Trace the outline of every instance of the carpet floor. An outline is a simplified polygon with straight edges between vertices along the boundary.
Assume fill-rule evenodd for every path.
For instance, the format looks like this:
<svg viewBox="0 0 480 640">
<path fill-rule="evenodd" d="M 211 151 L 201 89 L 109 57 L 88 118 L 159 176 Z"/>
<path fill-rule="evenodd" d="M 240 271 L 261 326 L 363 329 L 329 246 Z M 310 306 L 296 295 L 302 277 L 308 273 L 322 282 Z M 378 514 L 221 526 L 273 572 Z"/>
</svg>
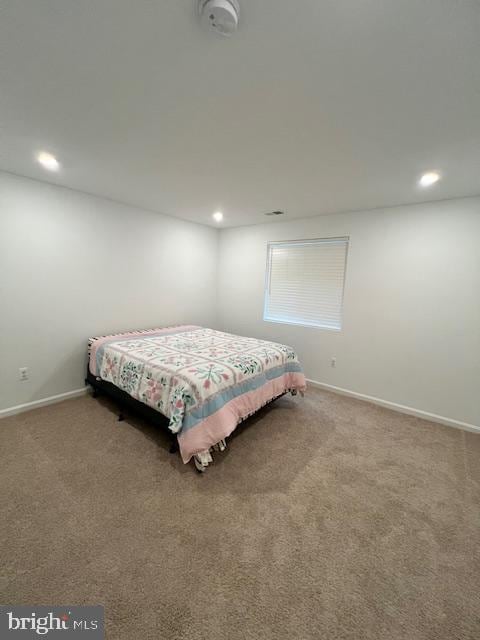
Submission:
<svg viewBox="0 0 480 640">
<path fill-rule="evenodd" d="M 480 639 L 480 436 L 435 424 L 313 388 L 303 398 L 283 397 L 245 423 L 231 438 L 228 451 L 216 455 L 215 463 L 203 477 L 168 451 L 168 439 L 163 433 L 134 417 L 117 422 L 113 403 L 85 396 L 0 421 L 1 551 L 0 601 L 6 604 L 104 604 L 108 639 L 121 640 L 321 640 L 453 640 Z"/>
</svg>

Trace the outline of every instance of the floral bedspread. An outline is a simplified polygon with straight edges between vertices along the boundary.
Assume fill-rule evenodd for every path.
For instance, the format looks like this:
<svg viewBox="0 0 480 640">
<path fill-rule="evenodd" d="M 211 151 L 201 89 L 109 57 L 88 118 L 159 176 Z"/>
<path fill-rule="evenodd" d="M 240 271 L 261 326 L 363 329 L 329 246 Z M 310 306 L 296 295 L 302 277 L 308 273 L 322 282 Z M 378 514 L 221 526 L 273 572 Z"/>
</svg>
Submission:
<svg viewBox="0 0 480 640">
<path fill-rule="evenodd" d="M 136 399 L 154 408 L 169 418 L 170 429 L 179 435 L 180 448 L 184 461 L 199 451 L 207 449 L 230 433 L 244 416 L 245 411 L 252 412 L 286 390 L 304 390 L 305 381 L 299 361 L 293 349 L 285 345 L 226 333 L 196 326 L 180 326 L 165 329 L 103 337 L 92 342 L 89 367 L 92 373 L 122 389 Z M 196 430 L 191 438 L 183 438 L 189 430 Z M 197 434 L 203 423 L 207 433 Z"/>
</svg>

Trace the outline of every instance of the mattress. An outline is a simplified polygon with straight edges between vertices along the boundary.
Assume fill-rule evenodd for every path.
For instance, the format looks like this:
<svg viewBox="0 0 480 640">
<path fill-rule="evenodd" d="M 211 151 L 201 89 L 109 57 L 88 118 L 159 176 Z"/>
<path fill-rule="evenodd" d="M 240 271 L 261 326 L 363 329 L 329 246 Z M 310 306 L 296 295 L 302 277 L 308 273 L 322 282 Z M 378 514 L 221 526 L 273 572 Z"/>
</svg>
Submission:
<svg viewBox="0 0 480 640">
<path fill-rule="evenodd" d="M 275 398 L 288 391 L 304 391 L 306 387 L 305 377 L 295 351 L 287 345 L 235 335 L 193 325 L 183 325 L 174 327 L 138 331 L 94 338 L 89 341 L 89 367 L 91 374 L 116 386 L 137 400 L 160 412 L 169 419 L 169 427 L 177 436 L 182 459 L 186 463 L 195 455 L 206 451 L 229 435 L 241 421 Z"/>
</svg>

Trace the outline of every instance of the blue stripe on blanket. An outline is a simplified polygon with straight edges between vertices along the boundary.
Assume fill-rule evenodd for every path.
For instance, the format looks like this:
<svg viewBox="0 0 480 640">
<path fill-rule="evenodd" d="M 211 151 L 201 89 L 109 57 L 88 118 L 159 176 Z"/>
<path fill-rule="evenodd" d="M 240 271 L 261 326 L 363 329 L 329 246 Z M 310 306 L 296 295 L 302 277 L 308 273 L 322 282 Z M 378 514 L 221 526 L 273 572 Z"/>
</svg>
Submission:
<svg viewBox="0 0 480 640">
<path fill-rule="evenodd" d="M 298 362 L 288 362 L 265 371 L 254 378 L 251 378 L 226 389 L 210 399 L 201 406 L 191 410 L 187 409 L 184 416 L 180 433 L 188 430 L 195 426 L 200 422 L 220 409 L 231 400 L 243 394 L 261 387 L 267 382 L 289 372 L 302 372 L 302 368 Z"/>
</svg>

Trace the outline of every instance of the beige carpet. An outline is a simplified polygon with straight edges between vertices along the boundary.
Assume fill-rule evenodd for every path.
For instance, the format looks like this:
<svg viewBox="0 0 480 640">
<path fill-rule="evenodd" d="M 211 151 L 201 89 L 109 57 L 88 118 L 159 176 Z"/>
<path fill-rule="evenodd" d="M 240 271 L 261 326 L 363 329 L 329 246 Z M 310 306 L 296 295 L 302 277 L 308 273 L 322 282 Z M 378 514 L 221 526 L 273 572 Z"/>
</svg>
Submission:
<svg viewBox="0 0 480 640">
<path fill-rule="evenodd" d="M 245 424 L 204 477 L 169 453 L 165 436 L 135 418 L 118 424 L 110 402 L 84 397 L 3 420 L 0 424 L 1 548 L 0 601 L 6 604 L 105 604 L 108 639 L 303 640 L 368 639 L 447 640 L 480 638 L 479 490 L 480 474 L 480 436 L 433 424 L 319 390 L 310 390 L 305 399 L 284 397 Z"/>
</svg>

